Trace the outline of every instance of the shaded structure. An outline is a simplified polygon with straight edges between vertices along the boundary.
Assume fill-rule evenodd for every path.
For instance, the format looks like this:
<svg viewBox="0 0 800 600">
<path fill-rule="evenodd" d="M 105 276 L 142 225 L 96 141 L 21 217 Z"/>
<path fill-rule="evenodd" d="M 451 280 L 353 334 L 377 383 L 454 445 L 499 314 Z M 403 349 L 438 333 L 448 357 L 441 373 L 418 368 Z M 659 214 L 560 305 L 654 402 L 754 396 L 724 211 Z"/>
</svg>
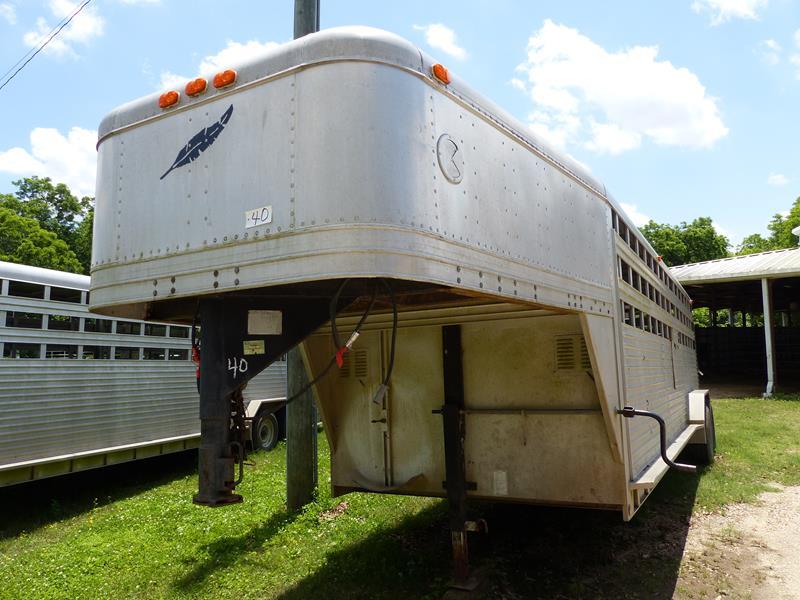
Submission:
<svg viewBox="0 0 800 600">
<path fill-rule="evenodd" d="M 708 308 L 707 326 L 696 326 L 698 366 L 703 374 L 705 383 L 759 384 L 769 396 L 779 387 L 783 390 L 800 386 L 800 272 L 800 247 L 672 267 L 671 272 L 682 284 L 693 299 L 693 308 Z"/>
</svg>

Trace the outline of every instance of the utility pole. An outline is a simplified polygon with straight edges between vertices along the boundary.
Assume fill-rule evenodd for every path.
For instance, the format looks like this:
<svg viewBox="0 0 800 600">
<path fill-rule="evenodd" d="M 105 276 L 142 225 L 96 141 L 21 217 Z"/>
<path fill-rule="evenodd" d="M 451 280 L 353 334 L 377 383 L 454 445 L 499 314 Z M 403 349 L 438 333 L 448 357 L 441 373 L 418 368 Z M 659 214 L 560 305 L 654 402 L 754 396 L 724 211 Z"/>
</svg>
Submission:
<svg viewBox="0 0 800 600">
<path fill-rule="evenodd" d="M 313 391 L 309 388 L 302 396 L 297 398 L 287 406 L 286 414 L 287 454 L 287 510 L 296 511 L 312 500 L 318 477 L 317 433 L 316 428 L 317 419 Z M 296 39 L 319 30 L 319 0 L 295 0 L 294 37 Z M 291 398 L 307 385 L 308 379 L 302 355 L 298 346 L 289 351 L 287 358 L 287 397 Z"/>
<path fill-rule="evenodd" d="M 295 0 L 294 35 L 294 40 L 311 33 L 319 31 L 319 24 L 320 4 L 319 0 Z"/>
</svg>

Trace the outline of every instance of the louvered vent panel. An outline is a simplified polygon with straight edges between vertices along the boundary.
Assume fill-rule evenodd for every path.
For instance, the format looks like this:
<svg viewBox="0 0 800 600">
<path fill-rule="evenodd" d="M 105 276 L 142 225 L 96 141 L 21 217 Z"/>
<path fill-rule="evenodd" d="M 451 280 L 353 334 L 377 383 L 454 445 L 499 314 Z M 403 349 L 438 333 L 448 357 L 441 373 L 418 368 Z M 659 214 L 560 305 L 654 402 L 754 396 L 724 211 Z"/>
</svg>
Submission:
<svg viewBox="0 0 800 600">
<path fill-rule="evenodd" d="M 574 338 L 566 336 L 555 337 L 556 370 L 573 370 L 575 366 Z"/>
<path fill-rule="evenodd" d="M 354 352 L 354 357 L 355 367 L 354 374 L 356 378 L 366 378 L 368 374 L 367 350 L 358 350 Z"/>
<path fill-rule="evenodd" d="M 555 341 L 556 371 L 591 371 L 591 363 L 586 343 L 582 335 L 571 335 L 569 336 L 556 336 Z"/>
<path fill-rule="evenodd" d="M 350 375 L 350 357 L 348 352 L 343 355 L 343 364 L 339 371 L 339 378 L 348 378 Z"/>
<path fill-rule="evenodd" d="M 580 338 L 579 346 L 580 348 L 580 368 L 584 370 L 591 370 L 591 363 L 589 355 L 587 346 L 584 338 Z"/>
</svg>

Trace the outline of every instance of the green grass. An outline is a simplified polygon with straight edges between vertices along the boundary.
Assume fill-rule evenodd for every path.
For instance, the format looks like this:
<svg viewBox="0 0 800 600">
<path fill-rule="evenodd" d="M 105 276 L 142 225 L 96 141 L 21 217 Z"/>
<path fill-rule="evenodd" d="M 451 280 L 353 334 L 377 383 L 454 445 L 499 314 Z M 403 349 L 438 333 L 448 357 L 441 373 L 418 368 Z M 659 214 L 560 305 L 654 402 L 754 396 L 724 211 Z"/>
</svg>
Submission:
<svg viewBox="0 0 800 600">
<path fill-rule="evenodd" d="M 714 510 L 733 502 L 752 502 L 760 493 L 774 488 L 769 484 L 800 485 L 800 396 L 778 396 L 772 399 L 745 399 L 721 400 L 713 402 L 717 435 L 717 459 L 712 468 L 706 470 L 700 478 L 695 506 L 700 509 Z"/>
<path fill-rule="evenodd" d="M 402 581 L 413 595 L 422 596 L 447 575 L 441 544 L 419 547 L 420 554 L 410 559 L 402 553 L 405 540 L 387 533 L 400 527 L 413 531 L 428 527 L 443 515 L 442 502 L 421 498 L 352 494 L 342 499 L 330 499 L 327 468 L 321 474 L 323 483 L 317 500 L 296 516 L 285 513 L 285 448 L 281 446 L 273 452 L 254 455 L 258 466 L 249 468 L 239 489 L 247 500 L 242 504 L 214 509 L 192 505 L 191 498 L 197 486 L 195 470 L 159 485 L 140 484 L 129 491 L 130 496 L 108 500 L 83 498 L 84 510 L 70 503 L 49 507 L 52 520 L 37 514 L 22 515 L 21 532 L 0 541 L 0 596 L 7 598 L 142 598 L 165 597 L 252 598 L 277 597 L 301 581 L 308 592 L 331 584 L 344 591 L 353 586 L 363 589 L 362 579 L 371 585 L 392 579 Z M 333 563 L 337 571 L 317 586 L 313 575 Z M 346 500 L 348 509 L 334 519 L 319 516 Z M 326 444 L 320 444 L 320 463 L 327 465 L 329 460 Z M 71 517 L 57 518 L 60 511 L 75 512 Z M 338 555 L 343 547 L 349 552 Z"/>
<path fill-rule="evenodd" d="M 355 493 L 336 499 L 330 498 L 327 445 L 320 443 L 320 496 L 302 512 L 293 516 L 285 512 L 285 452 L 283 446 L 268 454 L 256 454 L 257 466 L 248 469 L 240 489 L 246 503 L 212 510 L 190 503 L 197 484 L 193 457 L 171 458 L 3 490 L 0 501 L 0 598 L 437 598 L 446 590 L 450 556 L 446 503 L 433 499 Z M 471 538 L 472 561 L 489 581 L 487 594 L 514 597 L 639 597 L 668 597 L 674 588 L 689 516 L 693 510 L 716 510 L 731 502 L 751 501 L 773 483 L 800 484 L 800 398 L 715 400 L 719 460 L 699 476 L 670 472 L 633 521 L 623 525 L 617 513 L 480 504 L 472 509 L 489 522 L 490 534 Z M 332 510 L 344 500 L 347 509 Z"/>
</svg>

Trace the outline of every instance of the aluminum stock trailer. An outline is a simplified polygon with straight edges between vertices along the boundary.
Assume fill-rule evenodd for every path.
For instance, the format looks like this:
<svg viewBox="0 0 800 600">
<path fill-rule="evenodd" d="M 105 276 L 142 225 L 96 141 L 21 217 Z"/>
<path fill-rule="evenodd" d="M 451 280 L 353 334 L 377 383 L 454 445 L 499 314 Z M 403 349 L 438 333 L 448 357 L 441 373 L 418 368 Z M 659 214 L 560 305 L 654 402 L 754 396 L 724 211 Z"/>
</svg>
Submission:
<svg viewBox="0 0 800 600">
<path fill-rule="evenodd" d="M 181 89 L 138 99 L 111 112 L 100 125 L 91 309 L 110 316 L 188 323 L 197 315 L 203 325 L 200 394 L 203 433 L 198 504 L 218 505 L 242 500 L 233 490 L 238 454 L 227 414 L 241 384 L 296 344 L 301 348 L 330 442 L 333 493 L 364 491 L 446 497 L 450 500 L 455 556 L 466 556 L 465 501 L 473 499 L 614 509 L 630 520 L 686 445 L 713 459 L 713 423 L 708 393 L 699 389 L 690 299 L 602 183 L 412 44 L 380 29 L 335 28 L 309 35 Z"/>
<path fill-rule="evenodd" d="M 0 261 L 0 459 L 0 486 L 9 485 L 198 447 L 200 430 L 195 366 L 191 360 L 190 328 L 182 325 L 98 316 L 88 312 L 90 277 Z M 285 400 L 285 361 L 278 360 L 251 383 L 244 394 L 257 446 L 272 447 L 280 435 L 278 416 Z"/>
</svg>

